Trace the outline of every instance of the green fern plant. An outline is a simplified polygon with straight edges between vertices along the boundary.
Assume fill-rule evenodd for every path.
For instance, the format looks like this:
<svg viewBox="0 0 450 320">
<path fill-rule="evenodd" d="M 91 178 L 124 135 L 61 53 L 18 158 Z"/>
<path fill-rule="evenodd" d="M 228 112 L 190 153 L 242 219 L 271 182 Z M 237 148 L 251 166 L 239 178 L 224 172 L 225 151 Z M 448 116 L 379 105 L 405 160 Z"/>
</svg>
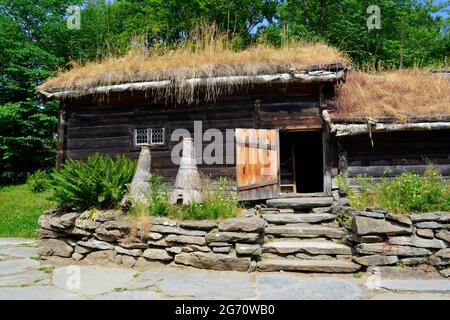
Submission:
<svg viewBox="0 0 450 320">
<path fill-rule="evenodd" d="M 43 170 L 38 170 L 33 173 L 34 174 L 29 174 L 27 179 L 26 184 L 29 190 L 34 193 L 38 193 L 46 191 L 48 188 L 48 179 L 49 177 L 47 173 Z"/>
<path fill-rule="evenodd" d="M 61 206 L 71 206 L 81 210 L 92 208 L 106 209 L 115 207 L 122 198 L 127 190 L 127 184 L 131 182 L 135 171 L 136 166 L 135 162 L 121 155 L 114 158 L 96 154 L 84 161 L 76 160 L 67 160 L 62 169 L 55 171 L 52 176 L 52 182 L 54 194 L 54 198 Z"/>
</svg>

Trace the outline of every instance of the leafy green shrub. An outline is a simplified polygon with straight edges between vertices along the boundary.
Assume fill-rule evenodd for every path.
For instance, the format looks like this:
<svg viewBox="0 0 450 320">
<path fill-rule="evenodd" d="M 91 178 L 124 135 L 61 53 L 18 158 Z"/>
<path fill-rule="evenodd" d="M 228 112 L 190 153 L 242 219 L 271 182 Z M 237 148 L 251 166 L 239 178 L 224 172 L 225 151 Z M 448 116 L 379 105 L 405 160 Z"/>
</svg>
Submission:
<svg viewBox="0 0 450 320">
<path fill-rule="evenodd" d="M 170 204 L 166 185 L 162 183 L 162 177 L 155 175 L 151 175 L 150 178 L 151 195 L 150 204 L 149 210 L 152 215 L 161 216 L 166 216 L 170 214 L 172 209 Z"/>
<path fill-rule="evenodd" d="M 440 173 L 436 170 L 431 168 L 424 173 L 423 177 L 411 172 L 406 172 L 392 180 L 384 179 L 381 184 L 374 189 L 375 197 L 379 205 L 391 211 L 401 213 L 413 212 L 450 211 L 450 186 L 442 177 Z"/>
<path fill-rule="evenodd" d="M 193 203 L 184 208 L 184 217 L 190 219 L 210 219 L 227 218 L 236 216 L 239 208 L 237 198 L 228 191 L 228 187 L 230 183 L 228 179 L 224 178 L 219 178 L 217 187 L 211 188 L 210 183 L 206 182 L 203 184 L 204 188 L 203 193 L 204 198 L 202 203 Z"/>
<path fill-rule="evenodd" d="M 27 187 L 31 192 L 38 193 L 42 192 L 46 190 L 47 190 L 49 182 L 49 177 L 47 173 L 43 170 L 38 170 L 33 173 L 34 174 L 29 174 L 26 183 Z"/>
<path fill-rule="evenodd" d="M 54 172 L 52 176 L 53 180 L 54 198 L 60 205 L 67 206 L 71 206 L 82 210 L 95 207 L 101 209 L 106 209 L 115 207 L 127 191 L 127 184 L 131 182 L 136 168 L 136 162 L 121 155 L 114 159 L 100 154 L 95 154 L 85 161 L 67 160 L 64 164 L 63 168 Z"/>
<path fill-rule="evenodd" d="M 364 209 L 368 207 L 373 205 L 374 201 L 373 197 L 374 197 L 371 187 L 373 184 L 373 179 L 366 175 L 360 174 L 355 177 L 356 182 L 359 187 L 359 191 L 360 192 L 356 193 L 352 191 L 349 198 L 351 202 L 353 207 L 360 209 Z"/>
<path fill-rule="evenodd" d="M 202 189 L 203 201 L 200 203 L 192 203 L 188 205 L 178 206 L 170 204 L 166 185 L 162 183 L 161 178 L 155 175 L 150 175 L 151 194 L 149 205 L 149 214 L 157 216 L 169 216 L 180 220 L 185 219 L 215 219 L 231 217 L 235 216 L 238 212 L 238 202 L 235 196 L 228 192 L 229 181 L 224 178 L 219 178 L 217 186 L 211 188 L 211 180 L 203 178 Z"/>
<path fill-rule="evenodd" d="M 391 179 L 383 178 L 382 182 L 378 184 L 374 184 L 370 179 L 364 176 L 358 176 L 357 181 L 360 186 L 360 192 L 356 193 L 347 185 L 345 177 L 339 176 L 338 181 L 341 188 L 346 191 L 347 196 L 351 202 L 352 207 L 360 209 L 364 209 L 370 206 L 382 207 L 394 213 L 427 212 L 436 211 L 450 211 L 450 185 L 443 179 L 441 174 L 436 170 L 431 167 L 421 176 L 412 172 L 404 172 L 399 176 Z"/>
<path fill-rule="evenodd" d="M 373 198 L 372 200 L 373 195 L 370 188 L 372 184 L 372 179 L 365 175 L 357 175 L 355 178 L 356 182 L 359 186 L 359 191 L 355 192 L 348 184 L 347 175 L 346 172 L 344 175 L 340 175 L 336 178 L 341 191 L 346 195 L 350 202 L 352 207 L 360 209 L 364 209 L 372 204 Z"/>
<path fill-rule="evenodd" d="M 353 191 L 348 184 L 348 176 L 347 172 L 346 172 L 338 175 L 336 178 L 340 191 L 341 192 L 346 195 L 349 196 L 347 195 L 353 194 Z"/>
</svg>

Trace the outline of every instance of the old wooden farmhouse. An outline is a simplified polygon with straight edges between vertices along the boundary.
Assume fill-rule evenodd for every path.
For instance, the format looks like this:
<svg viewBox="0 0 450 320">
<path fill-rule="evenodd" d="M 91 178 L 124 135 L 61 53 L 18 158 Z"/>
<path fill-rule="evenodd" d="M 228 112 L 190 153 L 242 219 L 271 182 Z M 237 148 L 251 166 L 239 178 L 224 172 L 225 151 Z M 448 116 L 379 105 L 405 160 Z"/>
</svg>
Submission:
<svg viewBox="0 0 450 320">
<path fill-rule="evenodd" d="M 357 175 L 362 174 L 377 178 L 396 175 L 407 170 L 423 172 L 431 162 L 445 176 L 450 176 L 450 124 L 449 101 L 444 101 L 444 112 L 438 108 L 429 114 L 413 112 L 403 118 L 374 112 L 373 117 L 354 108 L 347 113 L 340 112 L 339 93 L 349 80 L 350 71 L 345 61 L 332 57 L 302 64 L 290 57 L 252 61 L 251 55 L 246 55 L 247 61 L 210 61 L 204 65 L 193 65 L 166 67 L 156 75 L 144 70 L 136 77 L 119 76 L 115 81 L 117 70 L 103 71 L 104 81 L 85 82 L 89 75 L 63 75 L 44 84 L 38 90 L 46 99 L 60 99 L 60 123 L 58 133 L 58 166 L 67 158 L 82 159 L 98 152 L 109 155 L 124 154 L 137 159 L 143 144 L 150 144 L 152 172 L 163 177 L 169 183 L 173 183 L 179 165 L 173 161 L 173 150 L 188 132 L 195 141 L 198 167 L 203 174 L 215 178 L 223 176 L 233 179 L 240 200 L 255 200 L 313 195 L 331 196 L 338 187 L 336 177 L 345 172 L 353 185 Z M 429 75 L 448 88 L 448 79 L 438 74 Z M 352 102 L 364 108 L 365 100 Z M 365 83 L 364 90 L 371 91 L 371 83 Z"/>
</svg>

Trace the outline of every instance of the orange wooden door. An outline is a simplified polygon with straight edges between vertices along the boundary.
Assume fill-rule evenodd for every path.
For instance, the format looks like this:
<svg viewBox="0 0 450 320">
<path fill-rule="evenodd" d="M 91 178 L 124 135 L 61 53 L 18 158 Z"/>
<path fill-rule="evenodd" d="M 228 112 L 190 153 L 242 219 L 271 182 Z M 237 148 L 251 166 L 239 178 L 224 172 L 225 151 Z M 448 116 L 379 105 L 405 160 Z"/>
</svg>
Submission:
<svg viewBox="0 0 450 320">
<path fill-rule="evenodd" d="M 257 200 L 275 198 L 279 196 L 280 190 L 279 165 L 279 133 L 277 129 L 236 129 L 236 173 L 238 193 L 238 199 L 243 201 L 250 200 Z"/>
</svg>

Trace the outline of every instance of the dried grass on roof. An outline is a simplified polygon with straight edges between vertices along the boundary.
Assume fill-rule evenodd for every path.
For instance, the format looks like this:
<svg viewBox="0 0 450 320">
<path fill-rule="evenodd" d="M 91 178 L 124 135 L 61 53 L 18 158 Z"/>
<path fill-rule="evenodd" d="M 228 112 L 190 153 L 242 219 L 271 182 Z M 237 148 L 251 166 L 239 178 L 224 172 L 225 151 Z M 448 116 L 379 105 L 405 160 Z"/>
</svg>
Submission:
<svg viewBox="0 0 450 320">
<path fill-rule="evenodd" d="M 346 82 L 339 86 L 337 99 L 338 105 L 335 115 L 342 117 L 348 117 L 393 118 L 399 121 L 407 121 L 407 119 L 433 117 L 443 115 L 450 115 L 450 79 L 444 75 L 421 69 L 406 69 L 377 73 L 367 73 L 352 71 L 348 73 Z"/>
<path fill-rule="evenodd" d="M 265 44 L 256 45 L 244 50 L 235 50 L 229 46 L 230 42 L 226 35 L 222 34 L 213 26 L 205 26 L 198 31 L 191 34 L 193 39 L 176 48 L 151 48 L 147 54 L 134 50 L 122 57 L 113 57 L 100 62 L 93 62 L 80 66 L 75 65 L 70 71 L 60 73 L 54 78 L 48 80 L 37 89 L 41 91 L 53 92 L 70 90 L 79 91 L 94 87 L 125 83 L 166 80 L 171 79 L 175 84 L 169 89 L 173 92 L 164 92 L 165 96 L 176 96 L 184 101 L 192 99 L 194 87 L 183 87 L 180 81 L 191 78 L 203 78 L 219 76 L 251 75 L 271 74 L 288 72 L 292 69 L 302 69 L 313 64 L 328 64 L 334 62 L 348 63 L 348 59 L 343 53 L 336 49 L 320 43 L 307 44 L 298 42 L 286 44 L 279 49 Z M 208 88 L 209 94 L 218 95 L 220 90 L 228 90 L 233 88 Z"/>
</svg>

